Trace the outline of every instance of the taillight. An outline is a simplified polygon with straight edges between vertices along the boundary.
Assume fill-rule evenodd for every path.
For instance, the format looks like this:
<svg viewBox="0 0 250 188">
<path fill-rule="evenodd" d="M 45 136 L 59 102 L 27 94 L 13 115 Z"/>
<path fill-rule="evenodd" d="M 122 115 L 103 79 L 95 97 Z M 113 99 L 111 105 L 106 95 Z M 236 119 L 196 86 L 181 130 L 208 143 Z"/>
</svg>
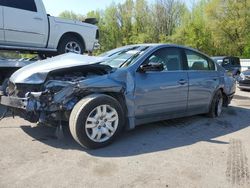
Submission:
<svg viewBox="0 0 250 188">
<path fill-rule="evenodd" d="M 97 30 L 96 33 L 96 39 L 99 39 L 99 30 Z"/>
</svg>

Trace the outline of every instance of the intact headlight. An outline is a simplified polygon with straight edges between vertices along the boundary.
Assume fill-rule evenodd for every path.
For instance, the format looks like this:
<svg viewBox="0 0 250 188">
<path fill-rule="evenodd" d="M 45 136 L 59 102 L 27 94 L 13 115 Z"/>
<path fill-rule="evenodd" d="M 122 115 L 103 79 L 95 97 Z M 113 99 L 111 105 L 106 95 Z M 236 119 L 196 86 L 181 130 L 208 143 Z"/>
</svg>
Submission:
<svg viewBox="0 0 250 188">
<path fill-rule="evenodd" d="M 242 72 L 240 75 L 240 78 L 243 80 L 245 80 L 246 77 L 245 76 Z"/>
</svg>

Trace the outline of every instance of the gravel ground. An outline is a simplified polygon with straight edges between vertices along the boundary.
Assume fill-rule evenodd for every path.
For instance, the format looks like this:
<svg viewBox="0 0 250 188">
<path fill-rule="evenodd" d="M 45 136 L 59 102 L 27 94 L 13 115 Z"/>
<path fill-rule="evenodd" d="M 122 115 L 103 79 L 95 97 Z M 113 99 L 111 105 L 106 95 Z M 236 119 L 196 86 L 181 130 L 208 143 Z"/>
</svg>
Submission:
<svg viewBox="0 0 250 188">
<path fill-rule="evenodd" d="M 225 109 L 223 115 L 217 119 L 211 119 L 204 116 L 196 116 L 167 121 L 141 126 L 132 131 L 124 133 L 114 144 L 102 149 L 89 151 L 81 148 L 73 140 L 67 128 L 64 129 L 65 138 L 59 140 L 54 137 L 55 129 L 46 127 L 35 127 L 30 123 L 18 118 L 13 119 L 9 117 L 0 122 L 0 188 L 13 187 L 103 187 L 111 188 L 116 187 L 189 187 L 225 188 L 230 187 L 250 188 L 249 160 L 250 156 L 250 92 L 237 91 L 235 98 L 229 108 Z"/>
</svg>

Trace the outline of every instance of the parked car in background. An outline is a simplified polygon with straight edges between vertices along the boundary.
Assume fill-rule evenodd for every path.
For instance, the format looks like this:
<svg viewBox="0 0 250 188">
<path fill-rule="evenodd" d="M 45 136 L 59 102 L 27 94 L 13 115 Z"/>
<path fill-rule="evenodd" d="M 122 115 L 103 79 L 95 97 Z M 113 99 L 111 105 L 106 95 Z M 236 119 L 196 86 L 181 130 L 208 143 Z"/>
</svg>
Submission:
<svg viewBox="0 0 250 188">
<path fill-rule="evenodd" d="M 240 59 L 238 57 L 226 56 L 218 56 L 216 57 L 212 57 L 213 60 L 224 68 L 234 76 L 239 76 L 241 72 L 241 68 Z"/>
<path fill-rule="evenodd" d="M 98 41 L 99 37 L 99 31 L 96 25 L 96 19 L 86 19 L 85 22 L 70 20 L 54 17 L 47 14 L 42 0 L 0 0 L 0 49 L 25 51 L 34 52 L 38 52 L 42 56 L 50 55 L 55 53 L 60 54 L 71 52 L 79 54 L 90 51 L 91 52 L 99 45 Z"/>
<path fill-rule="evenodd" d="M 240 78 L 238 80 L 238 84 L 239 82 L 238 87 L 242 90 L 250 90 L 250 69 L 245 71 L 244 71 L 240 74 Z"/>
<path fill-rule="evenodd" d="M 235 92 L 235 80 L 227 75 L 225 70 L 206 55 L 193 49 L 177 45 L 159 44 L 144 44 L 120 48 L 107 53 L 100 57 L 81 56 L 76 54 L 66 54 L 32 64 L 20 69 L 11 76 L 6 95 L 1 96 L 1 104 L 7 106 L 22 117 L 31 122 L 38 122 L 47 124 L 64 121 L 68 122 L 72 136 L 81 146 L 89 148 L 97 148 L 105 146 L 113 141 L 125 127 L 128 130 L 145 123 L 199 114 L 207 114 L 211 117 L 221 116 L 223 106 L 228 106 Z"/>
</svg>

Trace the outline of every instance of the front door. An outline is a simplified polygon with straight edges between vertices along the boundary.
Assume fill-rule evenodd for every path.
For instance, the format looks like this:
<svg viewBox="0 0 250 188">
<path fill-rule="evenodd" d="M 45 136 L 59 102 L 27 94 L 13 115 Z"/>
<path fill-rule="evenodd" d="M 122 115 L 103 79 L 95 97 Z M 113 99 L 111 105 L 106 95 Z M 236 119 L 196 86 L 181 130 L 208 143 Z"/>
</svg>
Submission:
<svg viewBox="0 0 250 188">
<path fill-rule="evenodd" d="M 6 0 L 5 5 L 3 10 L 4 12 L 4 18 L 5 40 L 9 45 L 20 46 L 41 47 L 45 47 L 47 42 L 48 26 L 48 22 L 47 17 L 44 11 L 41 7 L 36 6 L 35 0 Z"/>
<path fill-rule="evenodd" d="M 136 72 L 135 79 L 136 77 L 135 100 L 135 104 L 136 108 L 135 113 L 136 118 L 153 118 L 157 116 L 161 116 L 169 115 L 178 114 L 186 112 L 187 108 L 188 84 L 188 79 L 187 72 L 183 70 L 183 66 L 182 51 L 177 48 L 171 48 L 165 47 L 155 52 L 151 55 L 148 58 L 143 64 L 156 63 L 162 63 L 164 66 L 164 71 L 158 71 Z"/>
</svg>

